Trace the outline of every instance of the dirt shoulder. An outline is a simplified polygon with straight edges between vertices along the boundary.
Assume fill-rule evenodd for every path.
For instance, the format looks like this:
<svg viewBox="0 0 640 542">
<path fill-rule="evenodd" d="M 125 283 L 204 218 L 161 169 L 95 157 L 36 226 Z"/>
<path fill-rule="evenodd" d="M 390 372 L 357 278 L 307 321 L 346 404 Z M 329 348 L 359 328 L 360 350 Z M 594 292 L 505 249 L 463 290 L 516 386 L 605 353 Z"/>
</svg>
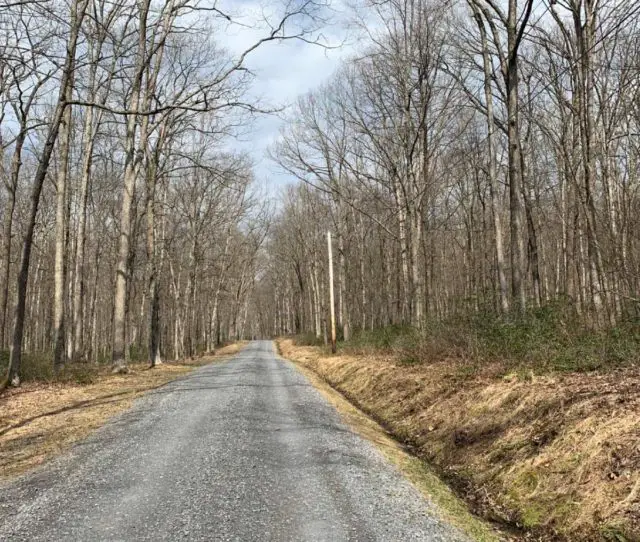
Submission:
<svg viewBox="0 0 640 542">
<path fill-rule="evenodd" d="M 497 542 L 511 539 L 508 535 L 487 522 L 483 521 L 472 514 L 468 506 L 433 471 L 427 464 L 408 452 L 403 445 L 393 438 L 386 429 L 356 406 L 323 379 L 318 373 L 304 365 L 298 363 L 297 367 L 323 396 L 331 404 L 335 407 L 343 421 L 352 429 L 374 444 L 390 463 L 394 464 L 417 488 L 435 504 L 439 513 L 447 522 L 461 530 L 473 540 L 480 542 Z"/>
<path fill-rule="evenodd" d="M 102 425 L 111 417 L 129 408 L 135 399 L 146 392 L 157 388 L 191 371 L 195 368 L 216 361 L 223 361 L 241 349 L 242 344 L 232 344 L 219 350 L 213 355 L 177 363 L 166 363 L 152 369 L 145 365 L 131 365 L 127 375 L 112 375 L 104 368 L 92 377 L 93 383 L 87 384 L 29 382 L 18 388 L 6 390 L 0 397 L 0 481 L 6 480 L 35 467 L 65 450 L 71 445 Z"/>
<path fill-rule="evenodd" d="M 619 542 L 640 540 L 640 375 L 637 369 L 605 374 L 569 374 L 528 377 L 513 375 L 498 378 L 490 366 L 482 371 L 466 371 L 463 361 L 449 360 L 426 364 L 406 364 L 391 356 L 328 355 L 322 347 L 296 347 L 291 340 L 280 340 L 279 345 L 282 355 L 310 369 L 383 425 L 418 456 L 436 468 L 476 512 L 488 519 L 519 528 L 524 537 L 539 540 L 609 540 Z"/>
</svg>

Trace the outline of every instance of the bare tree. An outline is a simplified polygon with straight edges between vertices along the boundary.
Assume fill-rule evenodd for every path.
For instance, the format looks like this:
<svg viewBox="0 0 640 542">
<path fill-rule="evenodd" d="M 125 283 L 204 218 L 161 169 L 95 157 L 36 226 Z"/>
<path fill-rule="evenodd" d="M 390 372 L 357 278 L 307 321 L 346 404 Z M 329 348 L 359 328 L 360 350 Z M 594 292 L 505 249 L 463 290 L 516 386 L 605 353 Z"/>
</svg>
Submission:
<svg viewBox="0 0 640 542">
<path fill-rule="evenodd" d="M 46 140 L 40 156 L 32 187 L 30 214 L 22 246 L 21 262 L 18 276 L 16 309 L 13 321 L 13 336 L 10 353 L 8 380 L 14 387 L 20 383 L 20 365 L 21 361 L 27 285 L 34 231 L 42 189 L 67 103 L 70 88 L 72 88 L 76 57 L 76 52 L 81 25 L 87 10 L 88 0 L 75 0 L 71 5 L 69 25 L 69 33 L 66 44 L 66 52 L 60 80 L 58 96 L 49 126 Z"/>
</svg>

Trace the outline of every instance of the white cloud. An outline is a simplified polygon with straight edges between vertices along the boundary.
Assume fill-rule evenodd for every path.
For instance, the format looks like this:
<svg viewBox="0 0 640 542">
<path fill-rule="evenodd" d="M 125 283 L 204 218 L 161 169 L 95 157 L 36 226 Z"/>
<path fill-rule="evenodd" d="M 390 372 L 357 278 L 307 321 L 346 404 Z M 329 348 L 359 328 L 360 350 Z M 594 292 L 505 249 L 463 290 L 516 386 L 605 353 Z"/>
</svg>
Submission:
<svg viewBox="0 0 640 542">
<path fill-rule="evenodd" d="M 298 96 L 317 88 L 327 81 L 343 59 L 353 51 L 352 45 L 344 45 L 346 34 L 346 16 L 334 10 L 330 25 L 320 30 L 331 45 L 343 44 L 340 48 L 329 49 L 297 40 L 265 43 L 248 56 L 246 65 L 256 76 L 251 92 L 253 97 L 259 98 L 264 104 L 273 107 L 285 107 L 293 103 Z M 258 118 L 250 131 L 236 146 L 250 153 L 256 165 L 256 178 L 262 182 L 266 180 L 273 190 L 291 180 L 277 169 L 266 156 L 267 149 L 277 138 L 282 122 L 275 114 Z M 262 9 L 259 3 L 234 0 L 228 4 L 228 10 L 240 16 L 240 20 L 251 28 L 232 25 L 226 29 L 223 46 L 233 54 L 237 56 L 266 34 L 266 25 L 260 24 Z"/>
</svg>

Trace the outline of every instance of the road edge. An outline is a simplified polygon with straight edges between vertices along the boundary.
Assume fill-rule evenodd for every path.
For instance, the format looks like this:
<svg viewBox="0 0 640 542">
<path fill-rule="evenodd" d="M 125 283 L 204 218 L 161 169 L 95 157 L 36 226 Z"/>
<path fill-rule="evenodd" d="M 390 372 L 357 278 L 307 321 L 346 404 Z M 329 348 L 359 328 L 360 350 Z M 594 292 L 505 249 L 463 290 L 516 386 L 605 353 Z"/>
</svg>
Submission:
<svg viewBox="0 0 640 542">
<path fill-rule="evenodd" d="M 273 341 L 274 351 L 278 358 L 289 363 L 309 381 L 337 411 L 341 419 L 346 425 L 363 438 L 372 443 L 388 462 L 392 464 L 423 496 L 433 504 L 440 517 L 477 542 L 496 542 L 508 539 L 490 523 L 474 515 L 469 509 L 466 503 L 458 497 L 448 485 L 433 472 L 425 462 L 410 453 L 404 445 L 369 415 L 363 411 L 345 395 L 333 386 L 318 373 L 301 363 L 282 355 L 278 341 Z"/>
<path fill-rule="evenodd" d="M 0 427 L 0 456 L 7 455 L 2 461 L 6 463 L 0 476 L 0 488 L 12 483 L 22 477 L 31 475 L 58 459 L 119 416 L 131 410 L 138 400 L 155 391 L 185 377 L 204 366 L 229 362 L 246 347 L 247 341 L 240 341 L 221 348 L 215 353 L 204 357 L 194 363 L 167 362 L 154 369 L 146 369 L 139 372 L 153 377 L 151 382 L 133 380 L 136 374 L 120 375 L 108 375 L 104 378 L 118 383 L 116 391 L 112 393 L 100 388 L 100 382 L 85 387 L 69 384 L 69 388 L 73 388 L 84 394 L 81 398 L 60 400 L 56 407 L 33 416 L 27 416 L 11 424 Z M 63 386 L 51 387 L 51 393 L 58 395 Z M 9 454 L 13 448 L 18 449 L 20 454 L 13 458 Z M 44 439 L 34 439 L 33 434 L 51 436 Z M 51 430 L 51 423 L 56 427 L 56 431 Z M 168 367 L 172 371 L 163 373 Z M 21 438 L 26 444 L 18 443 Z M 92 392 L 84 393 L 92 387 Z M 24 389 L 20 396 L 25 397 Z"/>
</svg>

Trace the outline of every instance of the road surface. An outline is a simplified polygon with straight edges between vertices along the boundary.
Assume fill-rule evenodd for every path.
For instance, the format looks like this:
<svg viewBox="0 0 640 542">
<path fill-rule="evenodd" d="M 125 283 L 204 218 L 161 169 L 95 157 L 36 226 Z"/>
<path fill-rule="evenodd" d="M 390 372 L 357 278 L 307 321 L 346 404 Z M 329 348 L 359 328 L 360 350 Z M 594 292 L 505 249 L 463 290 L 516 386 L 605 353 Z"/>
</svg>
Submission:
<svg viewBox="0 0 640 542">
<path fill-rule="evenodd" d="M 465 538 L 437 517 L 433 508 L 373 446 L 343 425 L 334 409 L 292 364 L 277 357 L 271 342 L 253 342 L 228 362 L 209 365 L 138 400 L 130 411 L 119 416 L 68 453 L 35 472 L 0 488 L 0 541 L 170 541 L 183 540 L 206 541 L 461 541 Z"/>
</svg>

